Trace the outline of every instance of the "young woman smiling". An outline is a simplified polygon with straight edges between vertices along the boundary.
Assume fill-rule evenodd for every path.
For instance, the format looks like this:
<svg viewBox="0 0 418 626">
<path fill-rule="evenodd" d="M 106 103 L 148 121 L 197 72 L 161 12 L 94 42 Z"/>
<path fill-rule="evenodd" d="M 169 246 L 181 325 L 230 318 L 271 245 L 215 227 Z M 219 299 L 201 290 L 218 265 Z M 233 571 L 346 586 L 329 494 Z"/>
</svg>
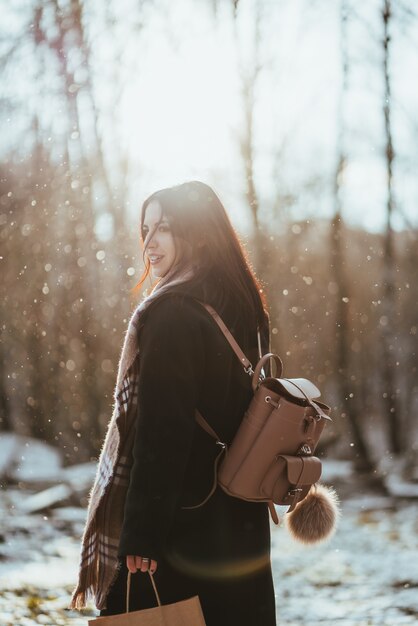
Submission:
<svg viewBox="0 0 418 626">
<path fill-rule="evenodd" d="M 275 601 L 270 558 L 270 530 L 267 504 L 243 501 L 226 495 L 219 487 L 203 506 L 192 508 L 204 500 L 213 485 L 214 461 L 220 450 L 213 440 L 195 421 L 196 408 L 225 442 L 230 443 L 239 426 L 252 395 L 251 378 L 244 372 L 231 348 L 212 317 L 197 300 L 210 304 L 218 313 L 253 364 L 258 360 L 257 325 L 261 329 L 262 353 L 269 352 L 269 322 L 265 298 L 221 201 L 211 187 L 197 180 L 154 192 L 143 204 L 141 214 L 141 235 L 143 240 L 145 268 L 138 287 L 152 274 L 157 281 L 141 314 L 137 332 L 138 352 L 138 377 L 130 469 L 117 552 L 119 568 L 106 597 L 100 616 L 125 612 L 127 572 L 132 572 L 130 609 L 137 610 L 155 606 L 155 598 L 148 570 L 152 573 L 163 604 L 199 595 L 207 626 L 275 626 Z"/>
</svg>

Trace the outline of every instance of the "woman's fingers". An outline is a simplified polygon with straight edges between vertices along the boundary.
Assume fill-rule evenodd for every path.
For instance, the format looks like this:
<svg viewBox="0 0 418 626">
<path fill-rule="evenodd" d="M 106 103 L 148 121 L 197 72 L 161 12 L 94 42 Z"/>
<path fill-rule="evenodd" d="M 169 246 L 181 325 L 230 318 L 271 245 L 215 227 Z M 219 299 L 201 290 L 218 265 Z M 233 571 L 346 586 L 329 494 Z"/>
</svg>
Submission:
<svg viewBox="0 0 418 626">
<path fill-rule="evenodd" d="M 133 555 L 126 556 L 126 563 L 128 570 L 132 573 L 136 573 L 138 570 L 142 572 L 146 572 L 149 570 L 152 575 L 157 569 L 157 561 L 144 557 L 137 556 Z"/>
<path fill-rule="evenodd" d="M 131 555 L 127 556 L 126 557 L 126 565 L 128 569 L 131 573 L 136 573 L 137 569 L 135 561 L 136 557 Z"/>
<path fill-rule="evenodd" d="M 142 571 L 142 564 L 143 560 L 142 557 L 138 556 L 135 556 L 135 564 L 137 569 Z"/>
</svg>

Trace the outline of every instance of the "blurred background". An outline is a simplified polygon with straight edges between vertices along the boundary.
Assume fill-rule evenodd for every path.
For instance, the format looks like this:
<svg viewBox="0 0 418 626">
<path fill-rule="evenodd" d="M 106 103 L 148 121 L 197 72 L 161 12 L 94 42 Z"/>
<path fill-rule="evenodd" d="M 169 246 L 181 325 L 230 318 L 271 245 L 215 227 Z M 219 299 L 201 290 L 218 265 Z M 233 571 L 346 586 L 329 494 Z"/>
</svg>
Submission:
<svg viewBox="0 0 418 626">
<path fill-rule="evenodd" d="M 151 191 L 195 177 L 210 183 L 220 195 L 266 289 L 271 314 L 273 347 L 284 359 L 286 375 L 312 377 L 333 409 L 334 422 L 327 441 L 331 450 L 370 469 L 382 453 L 409 456 L 411 465 L 418 462 L 416 445 L 418 286 L 414 278 L 418 261 L 418 95 L 413 78 L 418 62 L 418 21 L 412 2 L 297 0 L 290 2 L 265 1 L 122 0 L 106 2 L 75 0 L 17 0 L 4 6 L 1 31 L 0 164 L 1 284 L 0 429 L 39 437 L 62 448 L 67 465 L 94 456 L 110 415 L 117 363 L 128 316 L 139 299 L 130 292 L 143 270 L 139 233 L 139 206 Z"/>
<path fill-rule="evenodd" d="M 416 495 L 418 476 L 417 410 L 418 284 L 415 279 L 418 261 L 418 92 L 415 81 L 418 64 L 418 8 L 412 0 L 118 0 L 15 0 L 3 3 L 0 30 L 0 260 L 1 264 L 0 435 L 2 485 L 24 479 L 14 471 L 36 440 L 53 447 L 63 468 L 96 461 L 112 407 L 116 370 L 128 318 L 141 297 L 131 292 L 143 270 L 139 233 L 139 209 L 146 196 L 157 189 L 195 178 L 211 184 L 219 194 L 266 290 L 270 310 L 273 350 L 283 357 L 286 377 L 304 376 L 314 381 L 332 410 L 333 422 L 321 439 L 320 455 L 343 465 L 384 494 Z"/>
</svg>

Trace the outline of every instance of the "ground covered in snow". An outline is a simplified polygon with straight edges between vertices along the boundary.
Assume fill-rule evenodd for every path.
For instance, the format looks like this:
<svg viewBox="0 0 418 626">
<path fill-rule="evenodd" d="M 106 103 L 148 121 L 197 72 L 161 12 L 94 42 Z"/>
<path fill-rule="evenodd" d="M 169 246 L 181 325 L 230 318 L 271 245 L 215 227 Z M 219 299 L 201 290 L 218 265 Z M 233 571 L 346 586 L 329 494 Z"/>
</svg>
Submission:
<svg viewBox="0 0 418 626">
<path fill-rule="evenodd" d="M 418 555 L 416 502 L 363 493 L 361 498 L 352 493 L 342 498 L 342 517 L 337 533 L 328 544 L 307 549 L 291 539 L 285 527 L 272 527 L 273 562 L 279 625 L 296 626 L 336 625 L 340 626 L 409 625 L 418 623 Z M 18 505 L 28 493 L 11 486 L 7 491 L 0 489 L 0 514 L 2 521 L 0 536 L 0 626 L 62 625 L 85 626 L 89 618 L 98 613 L 92 608 L 82 614 L 66 609 L 76 576 L 80 537 L 83 527 L 85 510 L 74 506 L 55 508 L 43 513 L 23 513 Z"/>
<path fill-rule="evenodd" d="M 280 529 L 273 533 L 273 563 L 277 597 L 278 623 L 295 626 L 330 624 L 342 626 L 397 625 L 418 624 L 418 523 L 415 504 L 397 504 L 378 498 L 371 502 L 375 510 L 368 510 L 365 500 L 349 501 L 343 505 L 343 515 L 338 531 L 332 540 L 326 545 L 308 549 L 289 540 L 287 533 Z"/>
</svg>

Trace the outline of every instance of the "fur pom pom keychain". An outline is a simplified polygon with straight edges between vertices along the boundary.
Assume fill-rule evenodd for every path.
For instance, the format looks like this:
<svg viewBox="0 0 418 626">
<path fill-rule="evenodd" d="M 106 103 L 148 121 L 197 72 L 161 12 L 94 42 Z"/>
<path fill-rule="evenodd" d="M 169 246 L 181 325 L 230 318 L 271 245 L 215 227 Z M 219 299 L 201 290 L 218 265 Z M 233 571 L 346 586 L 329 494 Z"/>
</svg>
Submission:
<svg viewBox="0 0 418 626">
<path fill-rule="evenodd" d="M 336 529 L 341 513 L 338 496 L 334 489 L 318 483 L 315 483 L 311 488 L 306 497 L 300 502 L 296 506 L 294 510 L 284 516 L 287 528 L 294 539 L 305 544 L 315 544 L 323 542 L 331 538 Z"/>
</svg>

